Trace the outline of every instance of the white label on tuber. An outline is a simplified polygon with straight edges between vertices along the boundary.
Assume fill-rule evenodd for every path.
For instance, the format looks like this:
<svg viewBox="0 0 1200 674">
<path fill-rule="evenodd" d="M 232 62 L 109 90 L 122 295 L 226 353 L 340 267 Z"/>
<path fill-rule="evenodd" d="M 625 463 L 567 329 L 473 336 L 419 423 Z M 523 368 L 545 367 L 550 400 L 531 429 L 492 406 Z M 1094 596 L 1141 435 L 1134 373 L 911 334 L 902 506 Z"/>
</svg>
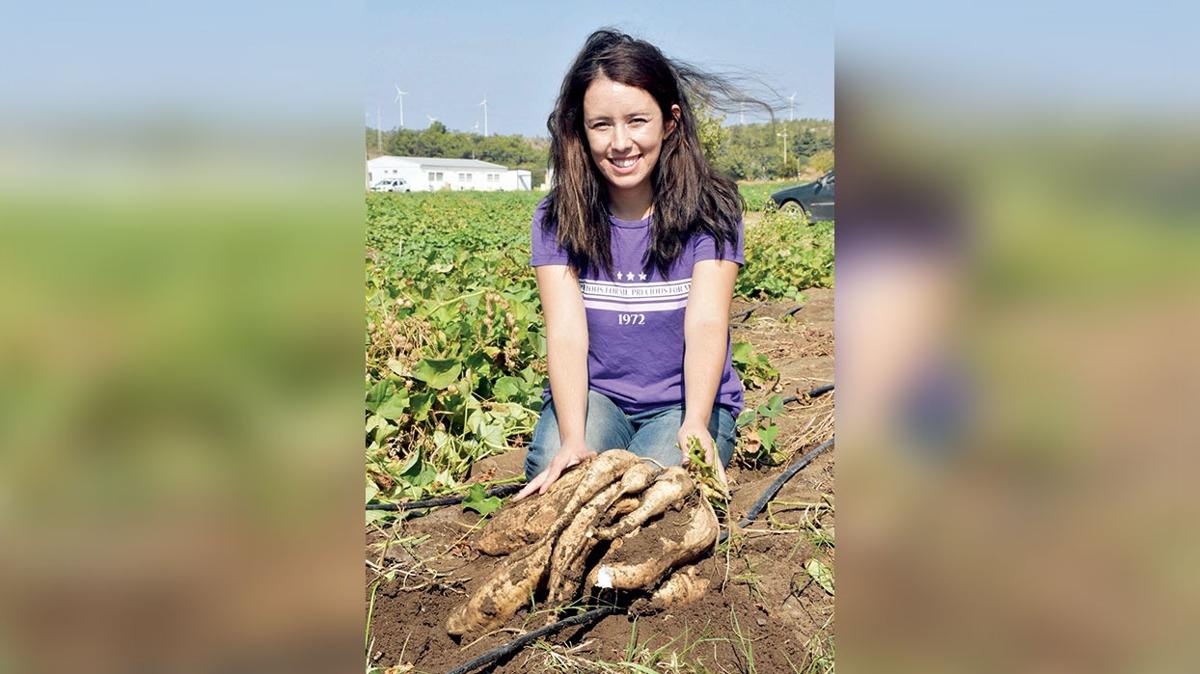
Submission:
<svg viewBox="0 0 1200 674">
<path fill-rule="evenodd" d="M 600 588 L 609 589 L 613 587 L 612 582 L 612 571 L 606 566 L 600 566 L 598 569 L 596 586 Z"/>
</svg>

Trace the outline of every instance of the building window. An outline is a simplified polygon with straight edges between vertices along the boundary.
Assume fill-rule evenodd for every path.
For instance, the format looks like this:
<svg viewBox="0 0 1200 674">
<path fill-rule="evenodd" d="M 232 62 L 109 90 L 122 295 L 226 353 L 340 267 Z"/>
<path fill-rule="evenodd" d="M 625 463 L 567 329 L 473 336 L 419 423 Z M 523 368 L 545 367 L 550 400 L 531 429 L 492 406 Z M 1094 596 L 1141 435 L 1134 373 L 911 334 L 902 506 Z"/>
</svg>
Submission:
<svg viewBox="0 0 1200 674">
<path fill-rule="evenodd" d="M 474 174 L 468 173 L 459 173 L 458 178 L 459 182 L 471 182 Z"/>
<path fill-rule="evenodd" d="M 439 182 L 443 180 L 443 172 L 428 172 L 428 182 Z"/>
<path fill-rule="evenodd" d="M 499 182 L 499 173 L 487 173 L 487 182 Z"/>
</svg>

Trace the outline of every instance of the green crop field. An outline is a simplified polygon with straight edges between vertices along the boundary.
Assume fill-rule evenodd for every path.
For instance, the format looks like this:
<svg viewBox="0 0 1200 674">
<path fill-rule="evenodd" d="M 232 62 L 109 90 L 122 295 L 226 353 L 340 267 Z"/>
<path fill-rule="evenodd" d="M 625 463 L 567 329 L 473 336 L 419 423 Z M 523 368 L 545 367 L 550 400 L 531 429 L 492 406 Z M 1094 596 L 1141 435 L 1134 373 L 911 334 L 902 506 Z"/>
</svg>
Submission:
<svg viewBox="0 0 1200 674">
<path fill-rule="evenodd" d="M 806 181 L 791 179 L 785 180 L 776 180 L 757 182 L 747 182 L 739 183 L 739 191 L 746 203 L 747 210 L 757 212 L 770 210 L 774 208 L 769 199 L 770 194 L 786 188 L 801 184 Z"/>
<path fill-rule="evenodd" d="M 393 502 L 459 489 L 473 461 L 525 444 L 537 420 L 545 378 L 545 340 L 534 273 L 528 265 L 531 218 L 542 192 L 443 192 L 404 194 L 367 194 L 366 302 L 365 433 L 368 501 Z M 805 287 L 830 287 L 833 276 L 833 223 L 807 225 L 786 214 L 769 211 L 746 234 L 746 266 L 739 275 L 735 295 L 746 299 L 797 298 Z M 747 345 L 735 346 L 736 363 L 748 387 L 753 387 L 770 365 Z M 371 517 L 388 517 L 387 513 L 372 511 Z M 755 185 L 752 195 L 765 188 Z"/>
</svg>

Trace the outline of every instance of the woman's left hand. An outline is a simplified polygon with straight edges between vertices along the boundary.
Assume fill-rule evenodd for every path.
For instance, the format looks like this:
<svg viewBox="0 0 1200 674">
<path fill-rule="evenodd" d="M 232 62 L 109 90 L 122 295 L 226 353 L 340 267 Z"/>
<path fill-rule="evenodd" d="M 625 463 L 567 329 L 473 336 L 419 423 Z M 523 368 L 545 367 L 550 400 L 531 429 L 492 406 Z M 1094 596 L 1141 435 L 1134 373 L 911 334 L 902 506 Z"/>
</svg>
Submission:
<svg viewBox="0 0 1200 674">
<path fill-rule="evenodd" d="M 696 437 L 704 451 L 706 461 L 715 467 L 717 476 L 723 486 L 728 490 L 728 482 L 725 474 L 725 470 L 713 440 L 706 425 L 698 423 L 690 422 L 685 419 L 677 435 L 677 441 L 682 452 L 682 460 L 684 465 L 690 463 L 688 448 L 690 437 Z"/>
</svg>

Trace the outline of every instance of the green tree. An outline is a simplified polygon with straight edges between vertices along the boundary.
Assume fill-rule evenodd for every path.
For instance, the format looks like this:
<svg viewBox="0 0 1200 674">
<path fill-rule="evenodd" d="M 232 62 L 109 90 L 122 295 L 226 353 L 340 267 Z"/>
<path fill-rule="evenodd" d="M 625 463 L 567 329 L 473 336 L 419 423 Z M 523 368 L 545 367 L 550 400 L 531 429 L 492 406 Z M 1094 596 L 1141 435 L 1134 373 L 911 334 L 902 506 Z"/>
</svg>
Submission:
<svg viewBox="0 0 1200 674">
<path fill-rule="evenodd" d="M 728 130 L 723 127 L 724 117 L 713 114 L 705 105 L 701 104 L 694 109 L 694 113 L 697 124 L 697 133 L 703 153 L 710 163 L 716 163 L 720 158 L 722 149 L 729 135 Z"/>
</svg>

